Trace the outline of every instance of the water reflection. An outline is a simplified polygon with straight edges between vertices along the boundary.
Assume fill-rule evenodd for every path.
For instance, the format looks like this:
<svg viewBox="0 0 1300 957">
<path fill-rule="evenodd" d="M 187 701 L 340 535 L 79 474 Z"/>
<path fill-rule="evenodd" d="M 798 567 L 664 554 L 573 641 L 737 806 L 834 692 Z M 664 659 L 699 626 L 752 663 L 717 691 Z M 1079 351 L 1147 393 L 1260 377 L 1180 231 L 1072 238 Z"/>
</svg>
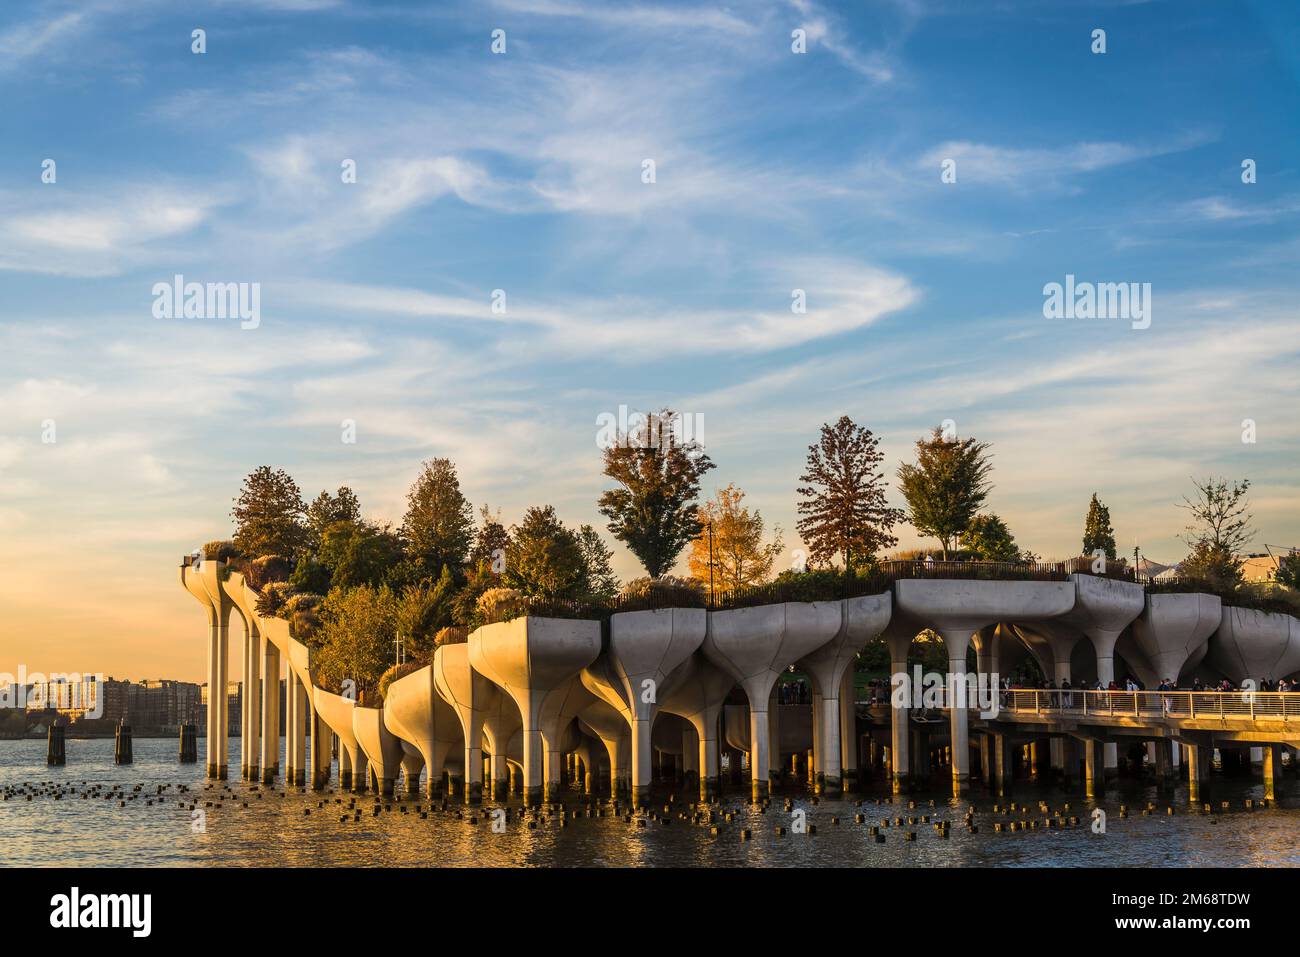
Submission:
<svg viewBox="0 0 1300 957">
<path fill-rule="evenodd" d="M 780 795 L 765 813 L 745 801 L 743 791 L 725 796 L 719 812 L 719 833 L 676 817 L 686 797 L 681 795 L 667 825 L 651 819 L 644 827 L 611 815 L 578 817 L 562 828 L 554 814 L 534 831 L 522 826 L 515 802 L 506 833 L 493 833 L 483 810 L 471 826 L 469 810 L 449 802 L 449 811 L 420 819 L 417 799 L 397 800 L 375 817 L 373 795 L 357 796 L 358 821 L 349 794 L 255 790 L 234 779 L 225 793 L 204 779 L 205 763 L 178 765 L 174 741 L 145 739 L 135 741 L 135 765 L 114 767 L 111 740 L 69 741 L 67 767 L 46 768 L 43 741 L 0 741 L 0 789 L 52 780 L 78 789 L 60 799 L 16 793 L 0 804 L 0 862 L 13 866 L 65 865 L 392 866 L 652 866 L 939 867 L 962 866 L 1293 866 L 1300 862 L 1298 787 L 1288 776 L 1280 807 L 1246 813 L 1244 800 L 1262 798 L 1262 783 L 1250 778 L 1215 779 L 1201 798 L 1217 810 L 1221 801 L 1231 801 L 1234 811 L 1210 815 L 1190 812 L 1184 787 L 1165 794 L 1139 781 L 1122 781 L 1099 805 L 1108 813 L 1106 834 L 1094 834 L 1089 826 L 1094 803 L 1056 789 L 1024 785 L 1009 797 L 1035 810 L 997 818 L 990 811 L 996 800 L 976 789 L 968 799 L 954 800 L 950 794 L 920 792 L 890 804 L 885 794 L 816 803 L 803 791 L 788 795 L 818 833 L 777 835 L 775 828 L 792 824 Z M 1081 820 L 1078 828 L 995 833 L 994 821 L 1041 820 L 1039 800 Z M 194 834 L 189 813 L 174 797 L 182 784 L 206 814 L 206 831 Z M 929 823 L 896 829 L 893 819 L 925 816 L 953 824 L 947 840 Z M 973 803 L 979 832 L 968 832 L 961 819 Z M 148 805 L 158 785 L 171 785 L 164 802 Z M 879 845 L 867 828 L 890 820 Z M 123 789 L 124 797 L 105 800 L 109 784 Z M 103 786 L 96 797 L 86 797 L 82 784 Z M 584 806 L 576 792 L 566 800 L 571 811 Z M 231 767 L 238 768 L 237 745 L 232 742 Z M 741 841 L 741 828 L 751 828 L 753 840 Z M 720 822 L 724 811 L 734 812 L 733 823 Z M 1156 809 L 1147 817 L 1140 813 L 1149 801 Z M 903 841 L 907 830 L 916 831 L 916 841 Z M 855 813 L 865 815 L 865 825 L 854 824 Z"/>
</svg>

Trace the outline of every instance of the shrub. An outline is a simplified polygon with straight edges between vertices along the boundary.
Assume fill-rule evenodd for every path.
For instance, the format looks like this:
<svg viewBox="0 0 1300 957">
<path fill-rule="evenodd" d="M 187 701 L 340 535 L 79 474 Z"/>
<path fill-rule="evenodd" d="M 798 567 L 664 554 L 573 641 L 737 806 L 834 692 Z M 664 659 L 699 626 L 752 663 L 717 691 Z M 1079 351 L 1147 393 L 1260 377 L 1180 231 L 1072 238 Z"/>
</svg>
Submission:
<svg viewBox="0 0 1300 957">
<path fill-rule="evenodd" d="M 241 554 L 232 541 L 212 541 L 205 544 L 201 550 L 202 557 L 207 560 L 227 562 Z"/>
<path fill-rule="evenodd" d="M 294 593 L 292 586 L 286 582 L 270 582 L 261 589 L 256 602 L 255 608 L 258 615 L 264 617 L 282 617 L 282 611 L 287 601 Z"/>
<path fill-rule="evenodd" d="M 291 563 L 282 556 L 274 555 L 265 555 L 245 564 L 244 569 L 244 575 L 246 583 L 255 590 L 260 591 L 272 583 L 280 583 L 288 581 L 292 568 Z"/>
<path fill-rule="evenodd" d="M 523 595 L 518 590 L 511 588 L 492 588 L 482 593 L 477 600 L 476 607 L 479 623 L 485 624 L 509 620 L 527 614 L 528 607 Z"/>
<path fill-rule="evenodd" d="M 321 629 L 320 607 L 324 600 L 323 596 L 311 593 L 294 593 L 283 605 L 280 616 L 289 622 L 289 632 L 292 637 L 308 645 L 313 645 Z"/>
<path fill-rule="evenodd" d="M 404 663 L 391 666 L 381 675 L 377 687 L 380 701 L 386 698 L 388 689 L 393 682 L 426 666 L 418 661 L 409 661 Z"/>
<path fill-rule="evenodd" d="M 452 626 L 442 627 L 435 635 L 433 641 L 434 647 L 441 647 L 445 645 L 467 643 L 469 628 L 465 626 Z"/>
<path fill-rule="evenodd" d="M 704 608 L 708 602 L 706 588 L 696 579 L 664 575 L 657 578 L 642 577 L 629 582 L 622 588 L 615 602 L 615 611 L 628 611 L 665 608 Z"/>
</svg>

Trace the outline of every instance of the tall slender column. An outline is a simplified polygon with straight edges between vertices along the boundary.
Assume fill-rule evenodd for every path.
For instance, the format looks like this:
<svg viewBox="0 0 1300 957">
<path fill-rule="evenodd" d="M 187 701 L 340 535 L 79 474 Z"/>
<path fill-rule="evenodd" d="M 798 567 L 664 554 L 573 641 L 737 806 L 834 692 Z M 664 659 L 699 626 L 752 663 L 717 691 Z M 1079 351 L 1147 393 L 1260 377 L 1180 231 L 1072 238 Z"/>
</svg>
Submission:
<svg viewBox="0 0 1300 957">
<path fill-rule="evenodd" d="M 1101 752 L 1100 742 L 1092 739 L 1086 739 L 1081 742 L 1084 752 L 1085 776 L 1085 796 L 1092 798 L 1101 794 L 1104 786 L 1104 767 L 1102 763 L 1104 756 Z"/>
<path fill-rule="evenodd" d="M 858 783 L 858 759 L 859 743 L 857 731 L 856 693 L 854 666 L 850 663 L 841 682 L 839 699 L 840 723 L 840 757 L 842 789 L 846 791 L 856 791 Z"/>
<path fill-rule="evenodd" d="M 889 754 L 891 767 L 891 791 L 896 794 L 907 790 L 911 775 L 908 754 L 911 695 L 903 695 L 907 687 L 896 687 L 895 682 L 908 682 L 906 655 L 913 637 L 905 634 L 888 636 L 887 641 L 890 649 L 891 665 L 890 701 L 891 707 L 891 734 Z M 921 689 L 913 689 L 917 694 Z"/>
<path fill-rule="evenodd" d="M 278 649 L 268 640 L 264 638 L 262 651 L 261 690 L 260 776 L 262 783 L 273 784 L 279 761 L 279 749 L 280 741 L 278 699 L 280 666 Z"/>
<path fill-rule="evenodd" d="M 293 749 L 293 786 L 305 787 L 307 774 L 306 761 L 306 736 L 308 716 L 308 704 L 305 686 L 296 672 L 290 669 L 292 677 L 292 695 L 294 718 L 294 729 L 291 741 Z"/>
<path fill-rule="evenodd" d="M 263 638 L 255 621 L 247 623 L 243 699 L 244 703 L 243 748 L 243 758 L 246 780 L 257 781 L 260 776 L 260 755 L 262 692 L 261 674 Z"/>
<path fill-rule="evenodd" d="M 995 790 L 998 795 L 1005 795 L 1010 789 L 1013 765 L 1009 737 L 1004 734 L 993 734 L 993 763 Z"/>
<path fill-rule="evenodd" d="M 333 732 L 315 711 L 311 708 L 311 765 L 312 769 L 311 780 L 311 787 L 317 791 L 326 787 L 329 781 L 332 763 Z"/>
<path fill-rule="evenodd" d="M 1280 745 L 1268 744 L 1262 748 L 1263 756 L 1264 796 L 1268 800 L 1275 800 L 1279 789 L 1280 779 L 1282 770 Z"/>
<path fill-rule="evenodd" d="M 631 726 L 632 799 L 635 807 L 644 806 L 649 800 L 654 773 L 653 764 L 653 750 L 651 742 L 652 721 L 647 717 L 634 717 Z"/>
<path fill-rule="evenodd" d="M 751 791 L 753 800 L 760 801 L 769 795 L 769 760 L 770 738 L 769 718 L 766 701 L 750 703 L 750 757 Z"/>
<path fill-rule="evenodd" d="M 969 786 L 969 750 L 966 675 L 966 658 L 972 632 L 964 629 L 947 629 L 940 633 L 948 651 L 949 663 L 949 691 L 950 735 L 952 758 L 951 766 L 954 792 L 959 794 Z M 958 692 L 954 700 L 953 692 Z"/>
<path fill-rule="evenodd" d="M 229 678 L 228 643 L 230 606 L 218 610 L 217 663 L 217 702 L 216 707 L 218 727 L 216 747 L 217 761 L 217 778 L 224 780 L 228 778 L 229 723 L 229 702 L 228 698 Z"/>
<path fill-rule="evenodd" d="M 221 753 L 219 742 L 221 726 L 220 716 L 221 710 L 225 705 L 225 698 L 220 681 L 221 634 L 218 610 L 209 607 L 209 632 L 207 670 L 207 680 L 208 702 L 205 735 L 205 743 L 207 758 L 207 778 L 219 778 L 220 757 Z"/>
</svg>

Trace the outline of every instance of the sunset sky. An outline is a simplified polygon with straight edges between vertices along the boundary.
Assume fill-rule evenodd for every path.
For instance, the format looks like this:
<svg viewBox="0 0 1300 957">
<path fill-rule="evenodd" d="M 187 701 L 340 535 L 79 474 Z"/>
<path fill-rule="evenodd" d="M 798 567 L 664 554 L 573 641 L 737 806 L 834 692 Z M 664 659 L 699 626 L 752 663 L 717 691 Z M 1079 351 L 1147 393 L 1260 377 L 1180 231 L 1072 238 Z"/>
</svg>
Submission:
<svg viewBox="0 0 1300 957">
<path fill-rule="evenodd" d="M 881 436 L 889 482 L 918 437 L 944 419 L 993 446 L 991 505 L 1024 545 L 1048 559 L 1076 554 L 1091 492 L 1108 503 L 1121 549 L 1176 562 L 1192 476 L 1250 477 L 1257 545 L 1300 545 L 1300 16 L 1294 3 L 1088 2 L 636 3 L 535 0 L 453 3 L 333 0 L 127 0 L 9 0 L 0 7 L 0 96 L 0 668 L 204 680 L 205 617 L 178 583 L 180 555 L 232 532 L 228 510 L 244 475 L 262 463 L 290 470 L 307 496 L 350 484 L 369 518 L 398 522 L 421 459 L 452 457 L 468 497 L 516 521 L 529 504 L 553 504 L 566 522 L 603 525 L 597 416 L 665 405 L 703 417 L 709 491 L 734 481 L 795 549 L 795 485 L 820 424 L 846 413 Z M 1045 319 L 1043 286 L 1066 279 L 1152 284 L 1151 328 L 1116 319 Z M 155 318 L 152 287 L 179 274 L 191 281 L 261 283 L 261 320 Z M 625 580 L 641 572 L 621 545 L 615 568 Z M 806 291 L 807 314 L 791 312 L 794 289 Z M 193 30 L 206 30 L 206 53 L 191 52 Z M 342 421 L 356 421 L 356 444 L 341 441 Z M 1092 53 L 1094 29 L 1106 30 L 1106 53 Z M 944 160 L 955 160 L 956 183 L 941 182 Z M 56 161 L 56 182 L 42 182 L 43 160 Z M 795 29 L 806 35 L 807 53 L 790 50 Z M 900 548 L 921 542 L 904 526 Z"/>
</svg>

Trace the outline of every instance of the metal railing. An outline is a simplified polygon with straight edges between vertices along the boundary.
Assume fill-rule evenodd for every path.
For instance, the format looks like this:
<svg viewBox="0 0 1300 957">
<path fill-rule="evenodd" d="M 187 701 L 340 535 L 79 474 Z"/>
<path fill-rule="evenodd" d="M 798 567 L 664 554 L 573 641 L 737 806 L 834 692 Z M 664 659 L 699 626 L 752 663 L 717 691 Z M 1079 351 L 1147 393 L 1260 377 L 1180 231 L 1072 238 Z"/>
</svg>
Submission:
<svg viewBox="0 0 1300 957">
<path fill-rule="evenodd" d="M 1049 713 L 1146 718 L 1222 718 L 1243 719 L 1300 717 L 1300 693 L 1290 692 L 1116 691 L 1049 690 L 1013 690 L 1000 692 L 1000 710 L 1016 713 Z"/>
</svg>

